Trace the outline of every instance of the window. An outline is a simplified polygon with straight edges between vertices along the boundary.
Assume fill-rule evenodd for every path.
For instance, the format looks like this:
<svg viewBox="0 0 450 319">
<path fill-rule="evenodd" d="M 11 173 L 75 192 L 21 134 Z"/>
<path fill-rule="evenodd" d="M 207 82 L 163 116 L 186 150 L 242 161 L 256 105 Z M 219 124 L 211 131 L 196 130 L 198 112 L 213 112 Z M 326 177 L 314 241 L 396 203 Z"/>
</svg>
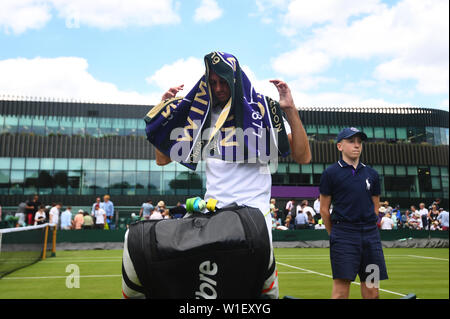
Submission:
<svg viewBox="0 0 450 319">
<path fill-rule="evenodd" d="M 317 127 L 314 125 L 307 125 L 306 124 L 305 129 L 308 135 L 312 134 L 316 134 L 317 132 Z"/>
<path fill-rule="evenodd" d="M 362 131 L 367 135 L 368 139 L 372 139 L 374 137 L 373 128 L 371 127 L 364 127 Z"/>
<path fill-rule="evenodd" d="M 10 187 L 10 174 L 9 170 L 6 170 L 0 169 L 0 194 L 2 194 L 7 195 Z"/>
<path fill-rule="evenodd" d="M 336 135 L 341 131 L 340 126 L 329 126 L 329 134 Z"/>
<path fill-rule="evenodd" d="M 85 171 L 87 170 L 83 171 L 83 176 L 81 188 L 81 194 L 84 195 L 92 195 L 94 194 L 94 190 L 96 186 L 95 183 L 95 171 L 91 170 Z"/>
<path fill-rule="evenodd" d="M 108 171 L 109 169 L 109 167 L 110 161 L 106 159 L 97 159 L 96 162 L 96 170 L 101 171 Z"/>
<path fill-rule="evenodd" d="M 51 116 L 46 119 L 46 134 L 49 135 L 54 135 L 58 133 L 59 131 L 60 124 L 59 123 L 59 119 L 56 117 Z"/>
<path fill-rule="evenodd" d="M 391 175 L 391 176 L 395 175 L 394 170 L 394 166 L 390 165 L 385 165 L 384 168 L 384 175 L 387 176 Z"/>
<path fill-rule="evenodd" d="M 328 126 L 326 125 L 319 125 L 318 128 L 318 132 L 320 135 L 324 135 L 328 134 Z"/>
<path fill-rule="evenodd" d="M 68 174 L 66 170 L 62 171 L 55 171 L 54 176 L 54 186 L 53 193 L 56 194 L 62 194 L 62 195 L 66 194 L 68 186 Z"/>
<path fill-rule="evenodd" d="M 408 175 L 412 175 L 413 176 L 418 175 L 418 173 L 417 166 L 408 166 L 407 169 L 407 173 Z"/>
<path fill-rule="evenodd" d="M 73 134 L 76 135 L 84 136 L 85 134 L 85 120 L 84 118 L 76 117 L 77 118 L 73 118 Z"/>
<path fill-rule="evenodd" d="M 160 195 L 162 190 L 161 182 L 162 174 L 161 172 L 157 171 L 151 171 L 150 173 L 150 177 L 149 184 L 150 194 L 155 194 Z"/>
<path fill-rule="evenodd" d="M 72 119 L 68 117 L 61 117 L 60 120 L 59 133 L 65 135 L 71 135 L 73 134 L 72 125 L 73 119 Z"/>
<path fill-rule="evenodd" d="M 441 190 L 441 181 L 440 177 L 431 177 L 431 181 L 432 189 L 435 190 Z"/>
<path fill-rule="evenodd" d="M 386 139 L 394 139 L 396 138 L 395 133 L 395 128 L 391 127 L 387 127 L 385 128 L 385 132 L 386 136 L 385 134 Z"/>
<path fill-rule="evenodd" d="M 96 164 L 96 160 L 94 159 L 83 159 L 82 166 L 83 170 L 95 170 Z"/>
<path fill-rule="evenodd" d="M 68 185 L 67 190 L 67 194 L 72 195 L 79 195 L 80 193 L 80 183 L 82 178 L 81 177 L 81 171 L 79 170 L 69 170 L 68 173 L 68 180 L 67 178 Z M 81 166 L 81 159 L 80 161 L 80 168 Z"/>
<path fill-rule="evenodd" d="M 31 133 L 32 129 L 32 118 L 27 116 L 25 116 L 19 118 L 18 131 L 20 133 Z"/>
<path fill-rule="evenodd" d="M 128 135 L 136 136 L 137 128 L 139 127 L 137 121 L 137 119 L 126 119 L 125 122 L 125 134 Z"/>
<path fill-rule="evenodd" d="M 10 169 L 10 167 L 11 159 L 9 158 L 0 158 L 0 169 Z"/>
<path fill-rule="evenodd" d="M 53 189 L 54 185 L 54 180 L 52 174 L 52 172 L 47 170 L 40 170 L 39 173 L 38 177 L 37 184 L 39 191 L 40 194 L 52 194 Z"/>
<path fill-rule="evenodd" d="M 18 122 L 18 118 L 14 116 L 7 116 L 3 119 L 5 120 L 4 125 L 4 131 L 9 133 L 13 134 L 17 132 Z"/>
<path fill-rule="evenodd" d="M 322 173 L 324 169 L 324 165 L 322 164 L 313 164 L 313 170 L 314 174 L 322 174 Z"/>
<path fill-rule="evenodd" d="M 55 164 L 54 169 L 57 170 L 62 170 L 66 171 L 68 168 L 68 160 L 66 159 L 61 159 L 57 158 L 59 159 L 55 159 L 54 166 Z"/>
<path fill-rule="evenodd" d="M 396 166 L 396 175 L 399 176 L 406 176 L 406 170 L 405 166 Z"/>
<path fill-rule="evenodd" d="M 110 135 L 113 133 L 112 124 L 112 119 L 108 118 L 101 118 L 99 122 L 99 136 L 105 136 Z"/>
<path fill-rule="evenodd" d="M 136 181 L 136 195 L 145 195 L 149 194 L 149 175 L 148 171 L 139 171 L 137 172 Z"/>
<path fill-rule="evenodd" d="M 384 175 L 384 173 L 383 166 L 381 165 L 374 165 L 372 166 L 374 170 L 376 170 L 379 175 Z"/>
<path fill-rule="evenodd" d="M 402 140 L 407 140 L 407 131 L 406 127 L 400 127 L 396 128 L 396 135 L 397 139 Z"/>
<path fill-rule="evenodd" d="M 414 177 L 412 176 L 405 177 L 403 176 L 385 176 L 384 179 L 384 187 L 386 192 L 410 192 L 411 190 L 411 185 L 414 185 Z"/>
<path fill-rule="evenodd" d="M 374 130 L 374 137 L 377 139 L 383 139 L 385 138 L 384 133 L 384 128 L 382 127 L 375 127 Z"/>
<path fill-rule="evenodd" d="M 408 140 L 412 143 L 419 143 L 424 142 L 426 141 L 426 137 L 425 128 L 421 127 L 422 128 L 416 127 L 408 127 L 407 136 Z"/>
<path fill-rule="evenodd" d="M 431 178 L 430 169 L 426 167 L 419 167 L 418 170 L 418 175 L 420 192 L 424 193 L 425 192 L 431 192 L 432 190 L 432 183 Z"/>
<path fill-rule="evenodd" d="M 440 174 L 439 167 L 433 166 L 431 166 L 430 169 L 431 176 L 440 176 Z"/>
<path fill-rule="evenodd" d="M 137 170 L 140 171 L 149 171 L 150 163 L 150 161 L 148 160 L 137 160 Z M 181 166 L 177 167 L 177 170 L 183 169 L 181 168 L 185 166 Z"/>
<path fill-rule="evenodd" d="M 82 168 L 82 160 L 80 159 L 70 159 L 68 160 L 69 170 L 81 170 Z"/>
<path fill-rule="evenodd" d="M 119 159 L 114 159 L 110 160 L 110 170 L 113 171 L 122 171 L 123 164 L 123 160 Z"/>
<path fill-rule="evenodd" d="M 11 195 L 16 194 L 23 194 L 24 178 L 24 171 L 22 170 L 13 170 L 11 171 L 10 184 L 10 190 L 9 194 Z"/>
<path fill-rule="evenodd" d="M 103 194 L 107 193 L 108 185 L 109 187 L 109 172 L 107 171 L 96 171 L 95 183 L 96 187 L 96 194 Z"/>
<path fill-rule="evenodd" d="M 14 169 L 24 170 L 25 168 L 25 158 L 12 158 L 12 161 L 11 168 Z"/>
<path fill-rule="evenodd" d="M 163 190 L 162 190 L 165 195 L 174 195 L 175 193 L 174 189 L 171 186 L 171 181 L 175 179 L 175 172 L 164 172 L 163 177 L 162 175 L 163 183 Z"/>
<path fill-rule="evenodd" d="M 122 193 L 122 171 L 111 171 L 109 174 L 109 191 L 111 195 L 121 195 Z"/>
<path fill-rule="evenodd" d="M 46 170 L 50 171 L 53 170 L 54 166 L 54 159 L 52 158 L 41 158 L 40 163 L 40 169 L 42 170 Z"/>
<path fill-rule="evenodd" d="M 285 163 L 279 163 L 278 166 L 277 173 L 282 174 L 287 173 L 287 168 L 289 164 Z"/>
<path fill-rule="evenodd" d="M 136 171 L 136 160 L 123 160 L 124 162 L 123 170 L 126 171 Z M 174 161 L 173 164 L 175 164 Z"/>
<path fill-rule="evenodd" d="M 116 118 L 114 119 L 113 120 L 112 126 L 113 130 L 113 134 L 122 136 L 126 135 L 125 128 L 125 124 L 124 119 L 118 119 Z"/>
<path fill-rule="evenodd" d="M 123 175 L 123 194 L 126 195 L 135 195 L 136 183 L 136 172 L 124 172 Z"/>
<path fill-rule="evenodd" d="M 302 173 L 307 174 L 311 174 L 312 172 L 312 164 L 305 164 L 307 165 L 302 165 L 301 168 Z"/>
<path fill-rule="evenodd" d="M 289 173 L 300 173 L 300 165 L 296 163 L 290 163 L 289 166 Z"/>
<path fill-rule="evenodd" d="M 93 137 L 97 137 L 99 136 L 98 131 L 98 119 L 96 118 L 87 117 L 89 118 L 85 119 L 86 123 L 86 135 L 92 136 Z"/>
</svg>

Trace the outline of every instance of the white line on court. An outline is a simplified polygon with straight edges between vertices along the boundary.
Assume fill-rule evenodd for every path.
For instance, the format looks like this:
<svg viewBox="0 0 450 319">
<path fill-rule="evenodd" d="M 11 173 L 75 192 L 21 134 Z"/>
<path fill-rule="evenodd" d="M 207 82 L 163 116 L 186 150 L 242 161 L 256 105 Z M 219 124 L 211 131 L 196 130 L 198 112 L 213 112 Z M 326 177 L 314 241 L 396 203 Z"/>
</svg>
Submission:
<svg viewBox="0 0 450 319">
<path fill-rule="evenodd" d="M 298 271 L 300 272 L 291 271 L 293 272 L 289 271 L 287 272 L 278 272 L 278 274 L 310 274 L 310 272 L 306 271 Z"/>
<path fill-rule="evenodd" d="M 94 260 L 85 260 L 77 259 L 74 259 L 70 260 L 46 260 L 42 262 L 49 263 L 85 263 L 85 262 L 90 263 L 94 263 L 111 262 L 119 262 L 122 260 L 120 259 L 112 259 Z"/>
<path fill-rule="evenodd" d="M 421 256 L 415 255 L 406 255 L 409 257 L 418 258 L 425 259 L 440 260 L 445 261 L 449 261 L 449 259 L 440 258 L 434 257 Z"/>
<path fill-rule="evenodd" d="M 92 257 L 86 256 L 66 257 L 62 256 L 58 256 L 55 258 L 62 259 L 122 259 L 122 255 L 115 257 L 114 256 L 96 257 L 90 256 Z"/>
<path fill-rule="evenodd" d="M 37 277 L 5 277 L 0 280 L 19 280 L 38 279 L 64 279 L 68 277 L 66 276 L 41 276 Z M 109 277 L 120 277 L 123 275 L 81 275 L 78 277 L 83 278 L 90 278 Z"/>
<path fill-rule="evenodd" d="M 278 262 L 275 263 L 288 267 L 304 271 L 314 274 L 315 274 L 329 278 L 333 278 L 331 277 L 333 276 L 325 274 L 302 268 L 286 264 Z M 382 291 L 393 294 L 398 295 L 403 297 L 407 295 L 388 290 L 379 288 L 380 291 Z M 360 285 L 360 283 L 356 282 L 350 282 L 353 284 Z"/>
</svg>

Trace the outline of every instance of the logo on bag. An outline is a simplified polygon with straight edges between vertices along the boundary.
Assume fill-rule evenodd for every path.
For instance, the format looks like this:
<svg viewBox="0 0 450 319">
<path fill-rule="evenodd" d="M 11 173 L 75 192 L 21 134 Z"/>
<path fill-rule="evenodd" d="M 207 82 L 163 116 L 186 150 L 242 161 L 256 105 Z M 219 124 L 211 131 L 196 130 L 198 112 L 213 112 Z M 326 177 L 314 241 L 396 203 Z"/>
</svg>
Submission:
<svg viewBox="0 0 450 319">
<path fill-rule="evenodd" d="M 199 269 L 200 273 L 199 272 L 200 285 L 198 291 L 195 291 L 196 299 L 217 299 L 217 293 L 216 289 L 217 285 L 217 281 L 214 278 L 218 271 L 218 267 L 216 263 L 211 263 L 211 261 L 204 261 L 199 265 Z"/>
</svg>

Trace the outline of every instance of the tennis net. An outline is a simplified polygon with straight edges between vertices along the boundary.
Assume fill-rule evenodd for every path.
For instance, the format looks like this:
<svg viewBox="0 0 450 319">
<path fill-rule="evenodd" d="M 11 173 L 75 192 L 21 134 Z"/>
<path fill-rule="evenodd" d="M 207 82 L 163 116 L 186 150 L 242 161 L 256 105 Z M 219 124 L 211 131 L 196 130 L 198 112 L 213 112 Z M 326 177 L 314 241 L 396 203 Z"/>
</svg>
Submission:
<svg viewBox="0 0 450 319">
<path fill-rule="evenodd" d="M 47 248 L 47 239 L 49 232 L 50 224 L 43 224 L 43 225 L 23 227 L 0 229 L 0 278 L 16 270 L 32 264 L 45 257 Z"/>
</svg>

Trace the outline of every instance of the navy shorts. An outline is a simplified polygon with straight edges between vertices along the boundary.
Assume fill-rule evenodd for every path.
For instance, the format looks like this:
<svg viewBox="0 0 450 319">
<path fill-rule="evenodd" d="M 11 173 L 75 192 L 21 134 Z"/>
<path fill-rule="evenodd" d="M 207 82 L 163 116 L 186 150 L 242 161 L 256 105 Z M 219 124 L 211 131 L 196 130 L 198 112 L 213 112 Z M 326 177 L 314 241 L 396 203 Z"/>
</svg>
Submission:
<svg viewBox="0 0 450 319">
<path fill-rule="evenodd" d="M 330 257 L 332 269 L 333 279 L 346 279 L 351 281 L 355 280 L 357 273 L 361 282 L 366 280 L 367 276 L 371 274 L 375 275 L 375 270 L 379 271 L 379 280 L 384 280 L 388 278 L 381 242 L 379 231 L 376 224 L 371 225 L 359 226 L 342 222 L 333 223 L 330 238 Z M 374 267 L 375 264 L 379 267 Z"/>
</svg>

